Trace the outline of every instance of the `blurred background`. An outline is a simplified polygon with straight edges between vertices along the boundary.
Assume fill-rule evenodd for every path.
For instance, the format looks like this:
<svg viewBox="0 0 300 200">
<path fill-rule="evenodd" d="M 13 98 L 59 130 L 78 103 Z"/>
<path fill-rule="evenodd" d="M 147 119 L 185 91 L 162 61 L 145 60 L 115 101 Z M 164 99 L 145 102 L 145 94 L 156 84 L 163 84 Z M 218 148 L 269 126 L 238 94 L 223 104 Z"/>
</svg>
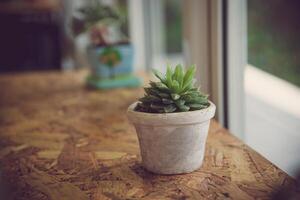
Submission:
<svg viewBox="0 0 300 200">
<path fill-rule="evenodd" d="M 300 63 L 300 2 L 295 0 L 134 0 L 1 0 L 0 5 L 0 74 L 21 72 L 40 71 L 90 70 L 91 61 L 87 48 L 106 46 L 110 44 L 131 44 L 133 48 L 133 72 L 148 71 L 154 68 L 164 71 L 167 63 L 174 65 L 180 63 L 186 66 L 195 63 L 197 67 L 197 79 L 203 91 L 208 93 L 217 106 L 217 120 L 234 134 L 289 174 L 294 177 L 300 165 Z"/>
</svg>

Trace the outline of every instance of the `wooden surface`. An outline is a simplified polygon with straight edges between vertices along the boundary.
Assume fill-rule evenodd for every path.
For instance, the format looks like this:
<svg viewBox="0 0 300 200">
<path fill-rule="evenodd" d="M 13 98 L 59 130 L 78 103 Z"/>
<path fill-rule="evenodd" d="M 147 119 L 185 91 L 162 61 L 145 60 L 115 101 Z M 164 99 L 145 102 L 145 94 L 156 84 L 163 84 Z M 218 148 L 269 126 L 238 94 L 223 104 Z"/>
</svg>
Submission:
<svg viewBox="0 0 300 200">
<path fill-rule="evenodd" d="M 85 88 L 83 83 L 84 73 L 51 73 L 36 73 L 17 75 L 0 75 L 0 154 L 2 190 L 6 191 L 6 199 L 26 199 L 77 200 L 91 199 L 95 200 L 106 199 L 118 200 L 123 199 L 268 199 L 272 193 L 276 191 L 278 187 L 287 186 L 294 187 L 295 181 L 264 158 L 231 135 L 214 121 L 211 124 L 204 163 L 201 169 L 190 174 L 169 176 L 160 176 L 149 173 L 140 166 L 139 147 L 134 128 L 128 123 L 125 114 L 128 105 L 142 95 L 142 89 L 120 89 L 109 91 L 96 91 Z"/>
</svg>

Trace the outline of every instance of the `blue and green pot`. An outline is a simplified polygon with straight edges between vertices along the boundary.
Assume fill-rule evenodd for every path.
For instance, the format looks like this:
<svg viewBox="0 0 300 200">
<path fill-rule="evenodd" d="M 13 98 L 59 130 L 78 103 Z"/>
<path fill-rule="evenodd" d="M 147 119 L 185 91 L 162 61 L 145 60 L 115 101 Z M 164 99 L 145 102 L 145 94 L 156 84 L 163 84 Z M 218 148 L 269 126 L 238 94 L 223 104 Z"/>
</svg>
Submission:
<svg viewBox="0 0 300 200">
<path fill-rule="evenodd" d="M 133 76 L 133 60 L 134 50 L 132 45 L 130 43 L 126 44 L 120 44 L 105 46 L 93 47 L 91 46 L 87 48 L 88 59 L 91 66 L 91 73 L 87 80 L 88 85 L 98 88 L 104 89 L 122 87 L 135 87 L 140 85 L 141 81 L 137 77 Z"/>
</svg>

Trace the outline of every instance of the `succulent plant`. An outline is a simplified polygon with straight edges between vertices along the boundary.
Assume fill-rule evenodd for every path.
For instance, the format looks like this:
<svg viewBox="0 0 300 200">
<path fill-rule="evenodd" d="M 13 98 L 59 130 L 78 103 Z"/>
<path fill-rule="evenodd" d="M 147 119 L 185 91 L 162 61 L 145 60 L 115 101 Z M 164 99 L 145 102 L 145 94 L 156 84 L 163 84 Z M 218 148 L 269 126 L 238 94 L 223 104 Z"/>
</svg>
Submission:
<svg viewBox="0 0 300 200">
<path fill-rule="evenodd" d="M 150 87 L 144 87 L 145 93 L 144 97 L 140 98 L 136 108 L 137 111 L 153 113 L 162 113 L 183 112 L 203 109 L 208 107 L 210 104 L 207 98 L 208 96 L 201 93 L 198 87 L 194 87 L 195 81 L 194 77 L 196 69 L 194 66 L 189 67 L 185 73 L 181 65 L 177 65 L 174 71 L 168 65 L 166 75 L 164 76 L 158 70 L 153 70 L 154 75 L 160 80 L 157 82 L 150 81 Z"/>
<path fill-rule="evenodd" d="M 118 29 L 117 30 L 120 35 L 120 42 L 128 42 L 128 13 L 125 6 L 124 2 L 120 1 L 115 4 L 109 6 L 98 0 L 85 0 L 83 6 L 77 10 L 77 16 L 81 17 L 75 17 L 74 26 L 84 26 L 82 27 L 74 27 L 75 34 L 79 34 L 85 31 L 96 31 L 94 37 L 97 37 L 97 25 L 101 24 L 106 27 L 113 26 Z M 94 27 L 94 29 L 91 28 Z"/>
</svg>

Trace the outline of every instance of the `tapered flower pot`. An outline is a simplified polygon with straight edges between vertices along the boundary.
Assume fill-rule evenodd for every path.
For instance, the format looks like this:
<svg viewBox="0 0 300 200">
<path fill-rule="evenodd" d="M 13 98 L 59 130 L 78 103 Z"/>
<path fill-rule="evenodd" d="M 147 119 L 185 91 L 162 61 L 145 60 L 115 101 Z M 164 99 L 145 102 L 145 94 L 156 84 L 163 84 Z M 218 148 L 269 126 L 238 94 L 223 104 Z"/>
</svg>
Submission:
<svg viewBox="0 0 300 200">
<path fill-rule="evenodd" d="M 107 46 L 94 47 L 90 46 L 87 49 L 87 53 L 90 65 L 91 65 L 92 73 L 93 75 L 103 79 L 108 78 L 114 78 L 120 76 L 118 75 L 131 74 L 133 71 L 133 57 L 134 53 L 133 46 L 129 43 L 127 44 L 118 44 Z"/>
<path fill-rule="evenodd" d="M 107 89 L 123 87 L 135 87 L 140 86 L 141 82 L 139 78 L 133 75 L 133 59 L 134 53 L 133 46 L 129 43 L 122 44 L 118 44 L 106 46 L 95 47 L 89 46 L 87 50 L 87 53 L 91 67 L 91 73 L 87 79 L 87 84 L 92 87 L 102 89 Z"/>
<path fill-rule="evenodd" d="M 164 113 L 160 114 L 156 113 L 150 113 L 140 112 L 135 110 L 137 103 L 130 105 L 127 112 L 128 118 L 135 127 L 139 141 L 142 160 L 142 165 L 149 171 L 159 174 L 178 174 L 191 172 L 201 167 L 203 161 L 205 149 L 206 140 L 210 123 L 210 119 L 214 116 L 216 108 L 214 104 L 210 101 L 210 107 L 200 110 L 186 112 L 168 113 Z"/>
</svg>

